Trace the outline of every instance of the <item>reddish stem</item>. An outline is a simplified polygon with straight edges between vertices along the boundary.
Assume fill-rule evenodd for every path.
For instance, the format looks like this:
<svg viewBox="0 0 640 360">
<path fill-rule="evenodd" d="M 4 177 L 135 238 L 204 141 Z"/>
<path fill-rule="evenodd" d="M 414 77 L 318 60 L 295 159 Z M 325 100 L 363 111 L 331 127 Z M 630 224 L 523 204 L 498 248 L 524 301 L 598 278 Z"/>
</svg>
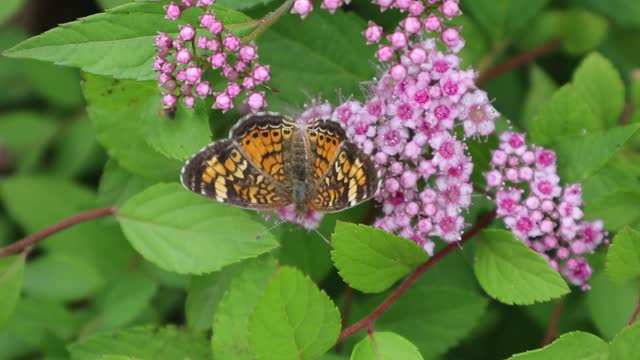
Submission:
<svg viewBox="0 0 640 360">
<path fill-rule="evenodd" d="M 30 235 L 3 248 L 0 248 L 0 257 L 8 256 L 23 249 L 28 248 L 34 245 L 38 242 L 55 233 L 71 226 L 99 217 L 106 216 L 110 216 L 115 214 L 116 210 L 115 208 L 100 208 L 81 213 L 73 216 L 34 234 Z"/>
<path fill-rule="evenodd" d="M 638 302 L 638 303 L 628 323 L 629 326 L 633 325 L 636 321 L 637 320 L 639 315 L 640 315 L 640 296 Z"/>
<path fill-rule="evenodd" d="M 481 74 L 475 82 L 479 86 L 486 84 L 487 82 L 512 69 L 532 60 L 557 48 L 560 44 L 560 40 L 551 40 L 535 48 L 511 58 L 504 62 L 490 68 L 485 72 Z"/>
<path fill-rule="evenodd" d="M 562 313 L 563 308 L 564 304 L 564 300 L 560 299 L 555 305 L 552 314 L 542 345 L 544 346 L 549 344 L 555 340 L 559 334 L 557 329 L 559 320 Z"/>
<path fill-rule="evenodd" d="M 402 282 L 389 297 L 372 312 L 364 318 L 353 325 L 343 330 L 336 341 L 340 342 L 349 336 L 365 328 L 371 328 L 376 319 L 389 309 L 392 304 L 405 292 L 410 288 L 423 273 L 465 242 L 477 234 L 480 230 L 488 225 L 494 218 L 496 214 L 495 209 L 480 219 L 469 232 L 465 233 L 459 242 L 452 243 L 448 245 L 432 257 L 426 262 L 415 269 L 413 273 Z"/>
</svg>

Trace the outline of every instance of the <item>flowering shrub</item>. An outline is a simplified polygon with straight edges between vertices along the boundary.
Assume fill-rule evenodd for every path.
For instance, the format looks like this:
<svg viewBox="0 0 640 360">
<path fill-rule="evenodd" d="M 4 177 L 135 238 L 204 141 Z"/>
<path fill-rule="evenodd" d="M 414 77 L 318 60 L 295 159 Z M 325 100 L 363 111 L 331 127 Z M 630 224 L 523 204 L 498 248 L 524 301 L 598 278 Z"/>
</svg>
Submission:
<svg viewBox="0 0 640 360">
<path fill-rule="evenodd" d="M 546 1 L 432 0 L 168 0 L 131 2 L 70 22 L 28 39 L 14 31 L 0 36 L 4 51 L 1 77 L 6 83 L 0 137 L 0 358 L 102 358 L 106 356 L 147 359 L 341 358 L 508 358 L 577 358 L 606 357 L 633 360 L 640 334 L 637 284 L 640 277 L 639 191 L 637 161 L 640 81 L 635 54 L 628 46 L 638 19 L 592 4 L 549 5 Z M 221 140 L 241 116 L 262 111 L 279 112 L 302 124 L 320 118 L 337 122 L 378 168 L 382 185 L 373 200 L 339 213 L 310 212 L 299 217 L 293 205 L 275 210 L 288 223 L 274 228 L 264 215 L 194 196 L 177 183 L 184 162 L 212 141 Z M 251 184 L 238 181 L 246 164 L 238 163 L 236 172 L 214 185 L 225 190 Z M 1 4 L 0 21 L 13 10 Z M 237 166 L 232 155 L 225 169 Z"/>
</svg>

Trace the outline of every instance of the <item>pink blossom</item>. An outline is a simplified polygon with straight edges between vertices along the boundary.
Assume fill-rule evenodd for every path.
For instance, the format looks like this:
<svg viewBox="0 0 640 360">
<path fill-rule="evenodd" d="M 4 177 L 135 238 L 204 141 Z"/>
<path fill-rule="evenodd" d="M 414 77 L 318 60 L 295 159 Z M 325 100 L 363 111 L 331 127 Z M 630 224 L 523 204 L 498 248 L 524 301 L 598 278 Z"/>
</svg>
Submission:
<svg viewBox="0 0 640 360">
<path fill-rule="evenodd" d="M 291 13 L 300 15 L 303 19 L 313 10 L 312 0 L 296 0 L 292 8 Z"/>
</svg>

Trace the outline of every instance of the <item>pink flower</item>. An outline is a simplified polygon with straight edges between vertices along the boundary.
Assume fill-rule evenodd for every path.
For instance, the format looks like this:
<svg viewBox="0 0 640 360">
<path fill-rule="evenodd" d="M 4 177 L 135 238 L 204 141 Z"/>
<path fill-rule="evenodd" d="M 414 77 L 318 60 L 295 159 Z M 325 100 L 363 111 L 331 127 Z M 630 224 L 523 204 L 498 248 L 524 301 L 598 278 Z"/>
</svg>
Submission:
<svg viewBox="0 0 640 360">
<path fill-rule="evenodd" d="M 303 19 L 313 10 L 312 0 L 296 0 L 292 8 L 291 13 L 300 15 Z"/>
<path fill-rule="evenodd" d="M 229 110 L 233 107 L 233 103 L 230 97 L 225 93 L 221 93 L 216 96 L 215 107 L 225 112 Z"/>
<path fill-rule="evenodd" d="M 383 35 L 383 31 L 382 27 L 377 25 L 373 22 L 369 21 L 367 29 L 363 32 L 368 44 L 375 43 L 381 40 Z"/>
<path fill-rule="evenodd" d="M 486 92 L 478 90 L 472 93 L 467 93 L 461 98 L 462 110 L 459 116 L 464 120 L 463 124 L 466 136 L 483 135 L 490 135 L 495 129 L 495 119 L 499 117 L 499 113 L 489 103 Z"/>
<path fill-rule="evenodd" d="M 239 54 L 239 58 L 243 61 L 248 63 L 249 62 L 253 61 L 257 56 L 257 52 L 255 46 L 251 45 L 245 45 L 240 48 Z"/>
<path fill-rule="evenodd" d="M 257 84 L 262 83 L 267 81 L 270 79 L 270 75 L 269 66 L 258 65 L 252 72 L 252 77 L 255 81 Z"/>
<path fill-rule="evenodd" d="M 191 25 L 188 25 L 180 27 L 179 35 L 181 40 L 186 41 L 190 41 L 194 39 L 195 35 L 195 30 Z"/>
<path fill-rule="evenodd" d="M 264 92 L 255 92 L 250 95 L 247 99 L 247 104 L 251 109 L 252 111 L 256 111 L 260 110 L 266 106 L 266 101 L 265 97 Z"/>
<path fill-rule="evenodd" d="M 164 7 L 164 8 L 166 12 L 166 18 L 171 20 L 175 20 L 179 18 L 181 14 L 181 10 L 180 7 L 173 2 L 171 2 L 171 3 L 165 6 Z"/>
<path fill-rule="evenodd" d="M 232 34 L 228 34 L 225 38 L 223 42 L 224 47 L 229 51 L 233 52 L 239 49 L 241 43 L 239 38 L 236 35 Z"/>
</svg>

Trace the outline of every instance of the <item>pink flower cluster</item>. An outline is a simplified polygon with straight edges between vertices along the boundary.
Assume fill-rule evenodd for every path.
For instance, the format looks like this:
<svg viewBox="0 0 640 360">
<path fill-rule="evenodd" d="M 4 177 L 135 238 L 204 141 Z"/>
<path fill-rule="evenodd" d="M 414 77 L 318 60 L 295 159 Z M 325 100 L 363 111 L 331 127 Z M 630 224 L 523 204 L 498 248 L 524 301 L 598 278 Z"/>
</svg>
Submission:
<svg viewBox="0 0 640 360">
<path fill-rule="evenodd" d="M 203 15 L 199 17 L 199 26 L 188 25 L 180 26 L 178 35 L 174 38 L 166 33 L 159 33 L 155 38 L 157 53 L 153 66 L 154 71 L 159 73 L 158 80 L 163 93 L 162 101 L 165 108 L 173 110 L 180 98 L 186 107 L 190 108 L 194 107 L 196 98 L 214 97 L 213 106 L 225 112 L 234 107 L 234 99 L 244 92 L 246 96 L 245 102 L 253 112 L 266 107 L 265 91 L 257 91 L 258 86 L 270 80 L 269 66 L 257 64 L 257 47 L 253 44 L 243 44 L 240 38 L 234 34 L 226 31 L 224 25 L 209 9 L 216 0 L 182 0 L 181 4 L 171 3 L 165 7 L 167 18 L 173 20 L 180 18 L 184 9 L 197 6 L 202 9 Z M 202 77 L 208 69 L 219 71 L 228 82 L 225 88 L 220 91 L 215 91 L 210 83 Z"/>
<path fill-rule="evenodd" d="M 348 134 L 364 151 L 372 155 L 382 171 L 383 184 L 377 198 L 382 204 L 383 216 L 375 221 L 374 226 L 415 241 L 431 254 L 435 246 L 430 237 L 438 236 L 448 243 L 459 240 L 465 226 L 462 213 L 471 205 L 472 186 L 469 179 L 474 165 L 466 152 L 466 146 L 456 135 L 455 128 L 461 125 L 465 137 L 490 135 L 495 129 L 494 121 L 500 115 L 491 105 L 485 92 L 476 88 L 474 81 L 476 74 L 471 70 L 459 69 L 461 60 L 456 54 L 465 44 L 457 28 L 448 25 L 450 20 L 461 13 L 456 0 L 436 1 L 423 1 L 377 0 L 381 9 L 396 8 L 407 14 L 396 29 L 385 36 L 382 28 L 371 22 L 364 33 L 367 43 L 381 43 L 375 56 L 388 67 L 380 78 L 369 90 L 370 95 L 364 103 L 349 100 L 332 109 L 328 103 L 315 104 L 302 114 L 301 119 L 317 117 L 331 118 L 344 124 Z M 309 0 L 298 0 L 292 11 L 306 17 L 312 8 Z M 342 1 L 323 1 L 323 6 L 331 11 L 340 5 Z M 280 214 L 290 220 L 294 219 L 293 213 Z"/>
<path fill-rule="evenodd" d="M 582 193 L 580 184 L 571 184 L 563 188 L 560 184 L 560 179 L 556 172 L 556 155 L 554 151 L 538 147 L 527 146 L 524 133 L 505 132 L 500 135 L 500 145 L 498 150 L 493 151 L 491 162 L 492 169 L 485 174 L 488 189 L 494 190 L 498 216 L 502 218 L 504 223 L 519 238 L 531 248 L 546 257 L 554 269 L 558 270 L 572 283 L 586 289 L 590 288 L 587 282 L 591 276 L 592 270 L 583 255 L 587 253 L 592 253 L 599 244 L 608 242 L 602 221 L 587 222 L 583 220 L 582 203 Z"/>
</svg>

